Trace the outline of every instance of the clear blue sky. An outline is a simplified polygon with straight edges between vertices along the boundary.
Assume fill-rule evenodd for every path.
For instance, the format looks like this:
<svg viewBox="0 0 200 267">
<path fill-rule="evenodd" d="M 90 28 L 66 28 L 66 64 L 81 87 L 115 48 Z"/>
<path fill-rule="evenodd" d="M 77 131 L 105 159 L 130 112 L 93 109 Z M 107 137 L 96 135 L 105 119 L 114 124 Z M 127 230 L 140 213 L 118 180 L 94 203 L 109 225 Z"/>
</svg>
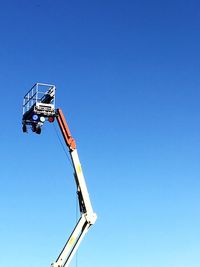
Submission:
<svg viewBox="0 0 200 267">
<path fill-rule="evenodd" d="M 0 266 L 31 267 L 45 267 L 55 260 L 66 240 L 76 220 L 76 195 L 71 167 L 59 143 L 52 125 L 46 123 L 41 136 L 21 132 L 22 100 L 25 93 L 36 82 L 54 83 L 57 87 L 57 106 L 62 108 L 68 120 L 73 134 L 77 141 L 78 149 L 94 208 L 98 215 L 98 221 L 82 242 L 78 254 L 78 267 L 200 267 L 200 259 L 200 104 L 200 2 L 194 0 L 186 1 L 108 0 L 42 1 L 1 1 L 0 14 L 0 38 L 1 123 L 0 214 Z M 75 267 L 77 262 L 73 261 L 71 266 Z"/>
</svg>

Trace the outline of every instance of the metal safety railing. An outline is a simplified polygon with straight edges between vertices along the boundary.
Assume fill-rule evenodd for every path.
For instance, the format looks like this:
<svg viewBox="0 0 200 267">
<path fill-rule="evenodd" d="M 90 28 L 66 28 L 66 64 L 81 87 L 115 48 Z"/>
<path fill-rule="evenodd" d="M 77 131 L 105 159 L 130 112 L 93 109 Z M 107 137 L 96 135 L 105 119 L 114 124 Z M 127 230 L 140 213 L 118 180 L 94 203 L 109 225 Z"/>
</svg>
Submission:
<svg viewBox="0 0 200 267">
<path fill-rule="evenodd" d="M 23 115 L 27 112 L 38 103 L 42 103 L 42 102 L 45 97 L 51 90 L 55 90 L 56 89 L 55 85 L 48 84 L 42 83 L 36 83 L 27 93 L 24 97 L 23 100 Z M 54 96 L 51 100 L 51 104 L 55 106 L 55 94 Z"/>
</svg>

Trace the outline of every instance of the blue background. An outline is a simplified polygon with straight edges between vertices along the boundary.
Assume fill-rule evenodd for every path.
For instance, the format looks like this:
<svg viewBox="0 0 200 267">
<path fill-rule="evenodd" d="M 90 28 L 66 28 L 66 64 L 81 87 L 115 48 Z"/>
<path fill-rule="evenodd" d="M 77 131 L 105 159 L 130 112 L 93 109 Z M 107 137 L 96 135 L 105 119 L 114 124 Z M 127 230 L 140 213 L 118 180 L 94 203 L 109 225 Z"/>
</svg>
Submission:
<svg viewBox="0 0 200 267">
<path fill-rule="evenodd" d="M 54 1 L 8 1 L 2 0 L 0 10 L 0 60 L 1 102 L 0 203 L 1 207 L 0 218 L 0 266 L 31 267 L 40 267 L 49 266 L 56 258 L 69 235 L 77 219 L 76 191 L 73 179 L 72 169 L 56 135 L 53 125 L 46 123 L 40 136 L 31 133 L 23 134 L 21 130 L 22 100 L 25 94 L 35 82 L 53 83 L 57 86 L 57 106 L 63 109 L 77 144 L 80 158 L 94 208 L 98 215 L 98 220 L 81 244 L 77 257 L 72 261 L 71 266 L 92 267 L 118 266 L 133 267 L 200 267 L 200 193 L 200 109 L 199 105 L 200 93 L 200 1 L 190 0 L 175 1 L 119 0 L 83 1 L 79 0 L 69 1 L 60 0 Z"/>
</svg>

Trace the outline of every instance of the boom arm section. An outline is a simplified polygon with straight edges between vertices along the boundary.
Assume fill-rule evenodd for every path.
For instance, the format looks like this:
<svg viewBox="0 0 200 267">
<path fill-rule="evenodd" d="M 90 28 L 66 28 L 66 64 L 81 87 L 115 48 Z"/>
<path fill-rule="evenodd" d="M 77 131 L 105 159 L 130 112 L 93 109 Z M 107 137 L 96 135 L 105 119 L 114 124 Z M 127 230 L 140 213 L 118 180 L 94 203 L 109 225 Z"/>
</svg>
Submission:
<svg viewBox="0 0 200 267">
<path fill-rule="evenodd" d="M 70 155 L 72 162 L 74 170 L 74 176 L 77 188 L 77 191 L 81 216 L 73 231 L 65 245 L 60 254 L 55 262 L 51 264 L 51 267 L 67 267 L 72 259 L 80 244 L 84 236 L 87 232 L 91 225 L 95 223 L 97 216 L 94 212 L 91 203 L 86 184 L 79 159 L 75 141 L 71 135 L 70 131 L 62 111 L 61 109 L 56 109 L 56 118 L 66 144 L 69 150 Z"/>
</svg>

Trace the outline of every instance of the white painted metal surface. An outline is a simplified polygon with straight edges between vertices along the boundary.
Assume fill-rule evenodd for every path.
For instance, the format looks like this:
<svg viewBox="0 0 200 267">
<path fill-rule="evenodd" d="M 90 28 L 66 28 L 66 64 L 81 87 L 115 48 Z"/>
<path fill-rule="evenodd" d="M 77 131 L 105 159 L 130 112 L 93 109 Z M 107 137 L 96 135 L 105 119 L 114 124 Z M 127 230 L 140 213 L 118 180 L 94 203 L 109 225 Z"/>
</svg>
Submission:
<svg viewBox="0 0 200 267">
<path fill-rule="evenodd" d="M 97 216 L 94 212 L 91 203 L 84 176 L 83 173 L 79 159 L 77 149 L 74 150 L 70 152 L 70 153 L 75 173 L 75 180 L 77 185 L 77 189 L 81 196 L 82 203 L 84 207 L 84 212 L 81 213 L 81 216 L 72 233 L 64 247 L 59 256 L 55 262 L 51 264 L 51 267 L 68 267 L 81 242 L 83 238 L 87 232 L 90 226 L 94 224 L 97 218 Z"/>
</svg>

